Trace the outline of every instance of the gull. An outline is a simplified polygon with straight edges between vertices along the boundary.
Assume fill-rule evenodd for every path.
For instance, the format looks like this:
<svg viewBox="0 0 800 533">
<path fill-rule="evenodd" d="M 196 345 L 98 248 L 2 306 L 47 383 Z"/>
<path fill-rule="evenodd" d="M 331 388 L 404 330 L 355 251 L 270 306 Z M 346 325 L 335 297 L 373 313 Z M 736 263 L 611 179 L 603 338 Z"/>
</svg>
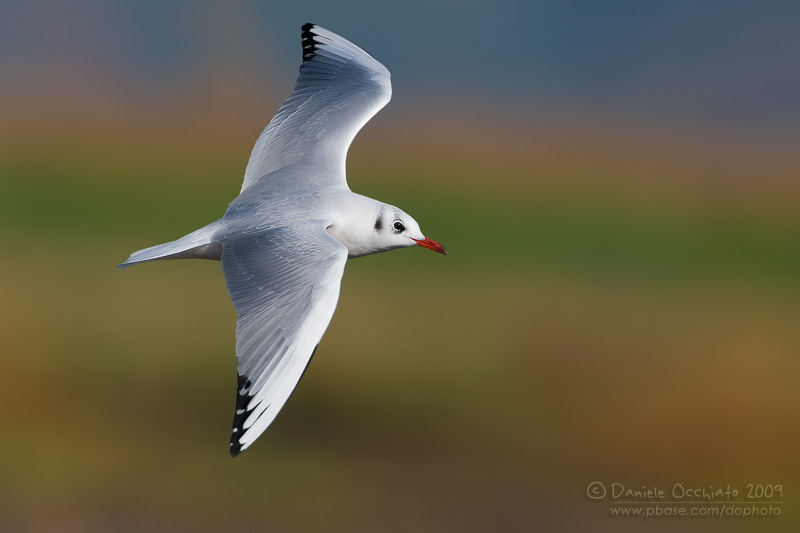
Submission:
<svg viewBox="0 0 800 533">
<path fill-rule="evenodd" d="M 416 221 L 399 208 L 352 192 L 346 181 L 345 165 L 348 148 L 358 131 L 391 99 L 390 72 L 367 52 L 342 37 L 310 22 L 301 27 L 302 61 L 295 89 L 257 140 L 247 165 L 241 190 L 220 219 L 177 240 L 134 252 L 119 268 L 155 260 L 194 258 L 219 260 L 237 316 L 236 339 L 238 386 L 229 453 L 234 457 L 250 446 L 271 424 L 299 382 L 333 316 L 347 259 L 410 246 L 421 246 L 446 255 L 445 247 L 423 235 Z"/>
</svg>

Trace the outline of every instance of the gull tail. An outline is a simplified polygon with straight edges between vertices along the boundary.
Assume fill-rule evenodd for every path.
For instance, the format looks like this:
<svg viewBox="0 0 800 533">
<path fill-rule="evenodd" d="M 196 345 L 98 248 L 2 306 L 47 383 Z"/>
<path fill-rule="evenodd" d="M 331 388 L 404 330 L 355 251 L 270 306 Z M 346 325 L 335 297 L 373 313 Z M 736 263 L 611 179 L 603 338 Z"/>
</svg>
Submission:
<svg viewBox="0 0 800 533">
<path fill-rule="evenodd" d="M 222 245 L 211 240 L 218 227 L 217 221 L 174 241 L 154 246 L 134 252 L 130 256 L 124 263 L 117 266 L 121 269 L 135 264 L 164 259 L 188 259 L 192 258 L 221 260 Z"/>
</svg>

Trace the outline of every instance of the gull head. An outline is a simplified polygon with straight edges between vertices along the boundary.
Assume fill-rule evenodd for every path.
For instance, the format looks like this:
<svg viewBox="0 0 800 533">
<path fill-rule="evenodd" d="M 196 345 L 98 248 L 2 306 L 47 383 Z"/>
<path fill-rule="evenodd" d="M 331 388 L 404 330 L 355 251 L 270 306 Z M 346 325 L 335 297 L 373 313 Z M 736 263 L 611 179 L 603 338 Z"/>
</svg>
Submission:
<svg viewBox="0 0 800 533">
<path fill-rule="evenodd" d="M 398 248 L 418 245 L 446 255 L 447 253 L 444 247 L 435 241 L 427 238 L 423 235 L 417 222 L 409 215 L 395 207 L 383 204 L 376 217 L 373 228 L 379 240 L 385 245 L 387 250 Z"/>
<path fill-rule="evenodd" d="M 362 207 L 348 212 L 348 216 L 338 224 L 331 225 L 328 229 L 329 233 L 347 247 L 351 258 L 406 247 L 421 246 L 446 255 L 446 250 L 441 244 L 424 236 L 417 222 L 409 215 L 397 207 L 372 200 L 369 210 Z"/>
</svg>

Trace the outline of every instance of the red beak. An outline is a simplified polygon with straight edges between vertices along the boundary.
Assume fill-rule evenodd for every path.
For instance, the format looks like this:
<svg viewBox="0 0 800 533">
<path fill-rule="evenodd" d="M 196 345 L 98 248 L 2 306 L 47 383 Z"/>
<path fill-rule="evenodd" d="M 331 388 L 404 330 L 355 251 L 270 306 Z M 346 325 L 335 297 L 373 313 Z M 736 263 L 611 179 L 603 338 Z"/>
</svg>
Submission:
<svg viewBox="0 0 800 533">
<path fill-rule="evenodd" d="M 442 254 L 447 255 L 445 248 L 440 244 L 432 240 L 427 238 L 423 240 L 412 239 L 417 243 L 417 245 L 428 248 Z"/>
</svg>

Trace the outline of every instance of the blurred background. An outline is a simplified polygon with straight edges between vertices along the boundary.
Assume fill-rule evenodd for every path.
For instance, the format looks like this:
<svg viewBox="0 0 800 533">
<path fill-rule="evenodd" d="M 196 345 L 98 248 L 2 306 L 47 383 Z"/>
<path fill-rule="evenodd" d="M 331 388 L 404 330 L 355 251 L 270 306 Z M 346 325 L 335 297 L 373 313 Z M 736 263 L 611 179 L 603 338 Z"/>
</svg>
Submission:
<svg viewBox="0 0 800 533">
<path fill-rule="evenodd" d="M 261 531 L 668 531 L 797 531 L 800 421 L 800 210 L 800 8 L 793 2 L 710 2 L 416 1 L 374 4 L 309 0 L 302 2 L 0 2 L 0 324 L 0 528 L 4 531 L 215 531 L 246 527 Z M 252 144 L 293 87 L 301 55 L 299 27 L 309 20 L 341 34 L 373 53 L 393 73 L 394 101 L 367 125 L 349 151 L 348 180 L 353 190 L 402 207 L 450 251 L 446 258 L 419 248 L 350 261 L 337 313 L 304 379 L 272 427 L 245 453 L 231 460 L 228 445 L 235 395 L 234 312 L 217 262 L 167 261 L 119 271 L 114 267 L 135 250 L 175 239 L 220 217 L 238 192 Z M 747 484 L 783 485 L 779 516 L 744 519 L 614 518 L 608 500 L 592 501 L 585 492 L 592 481 L 631 487 L 726 487 L 737 489 L 743 502 Z"/>
</svg>

